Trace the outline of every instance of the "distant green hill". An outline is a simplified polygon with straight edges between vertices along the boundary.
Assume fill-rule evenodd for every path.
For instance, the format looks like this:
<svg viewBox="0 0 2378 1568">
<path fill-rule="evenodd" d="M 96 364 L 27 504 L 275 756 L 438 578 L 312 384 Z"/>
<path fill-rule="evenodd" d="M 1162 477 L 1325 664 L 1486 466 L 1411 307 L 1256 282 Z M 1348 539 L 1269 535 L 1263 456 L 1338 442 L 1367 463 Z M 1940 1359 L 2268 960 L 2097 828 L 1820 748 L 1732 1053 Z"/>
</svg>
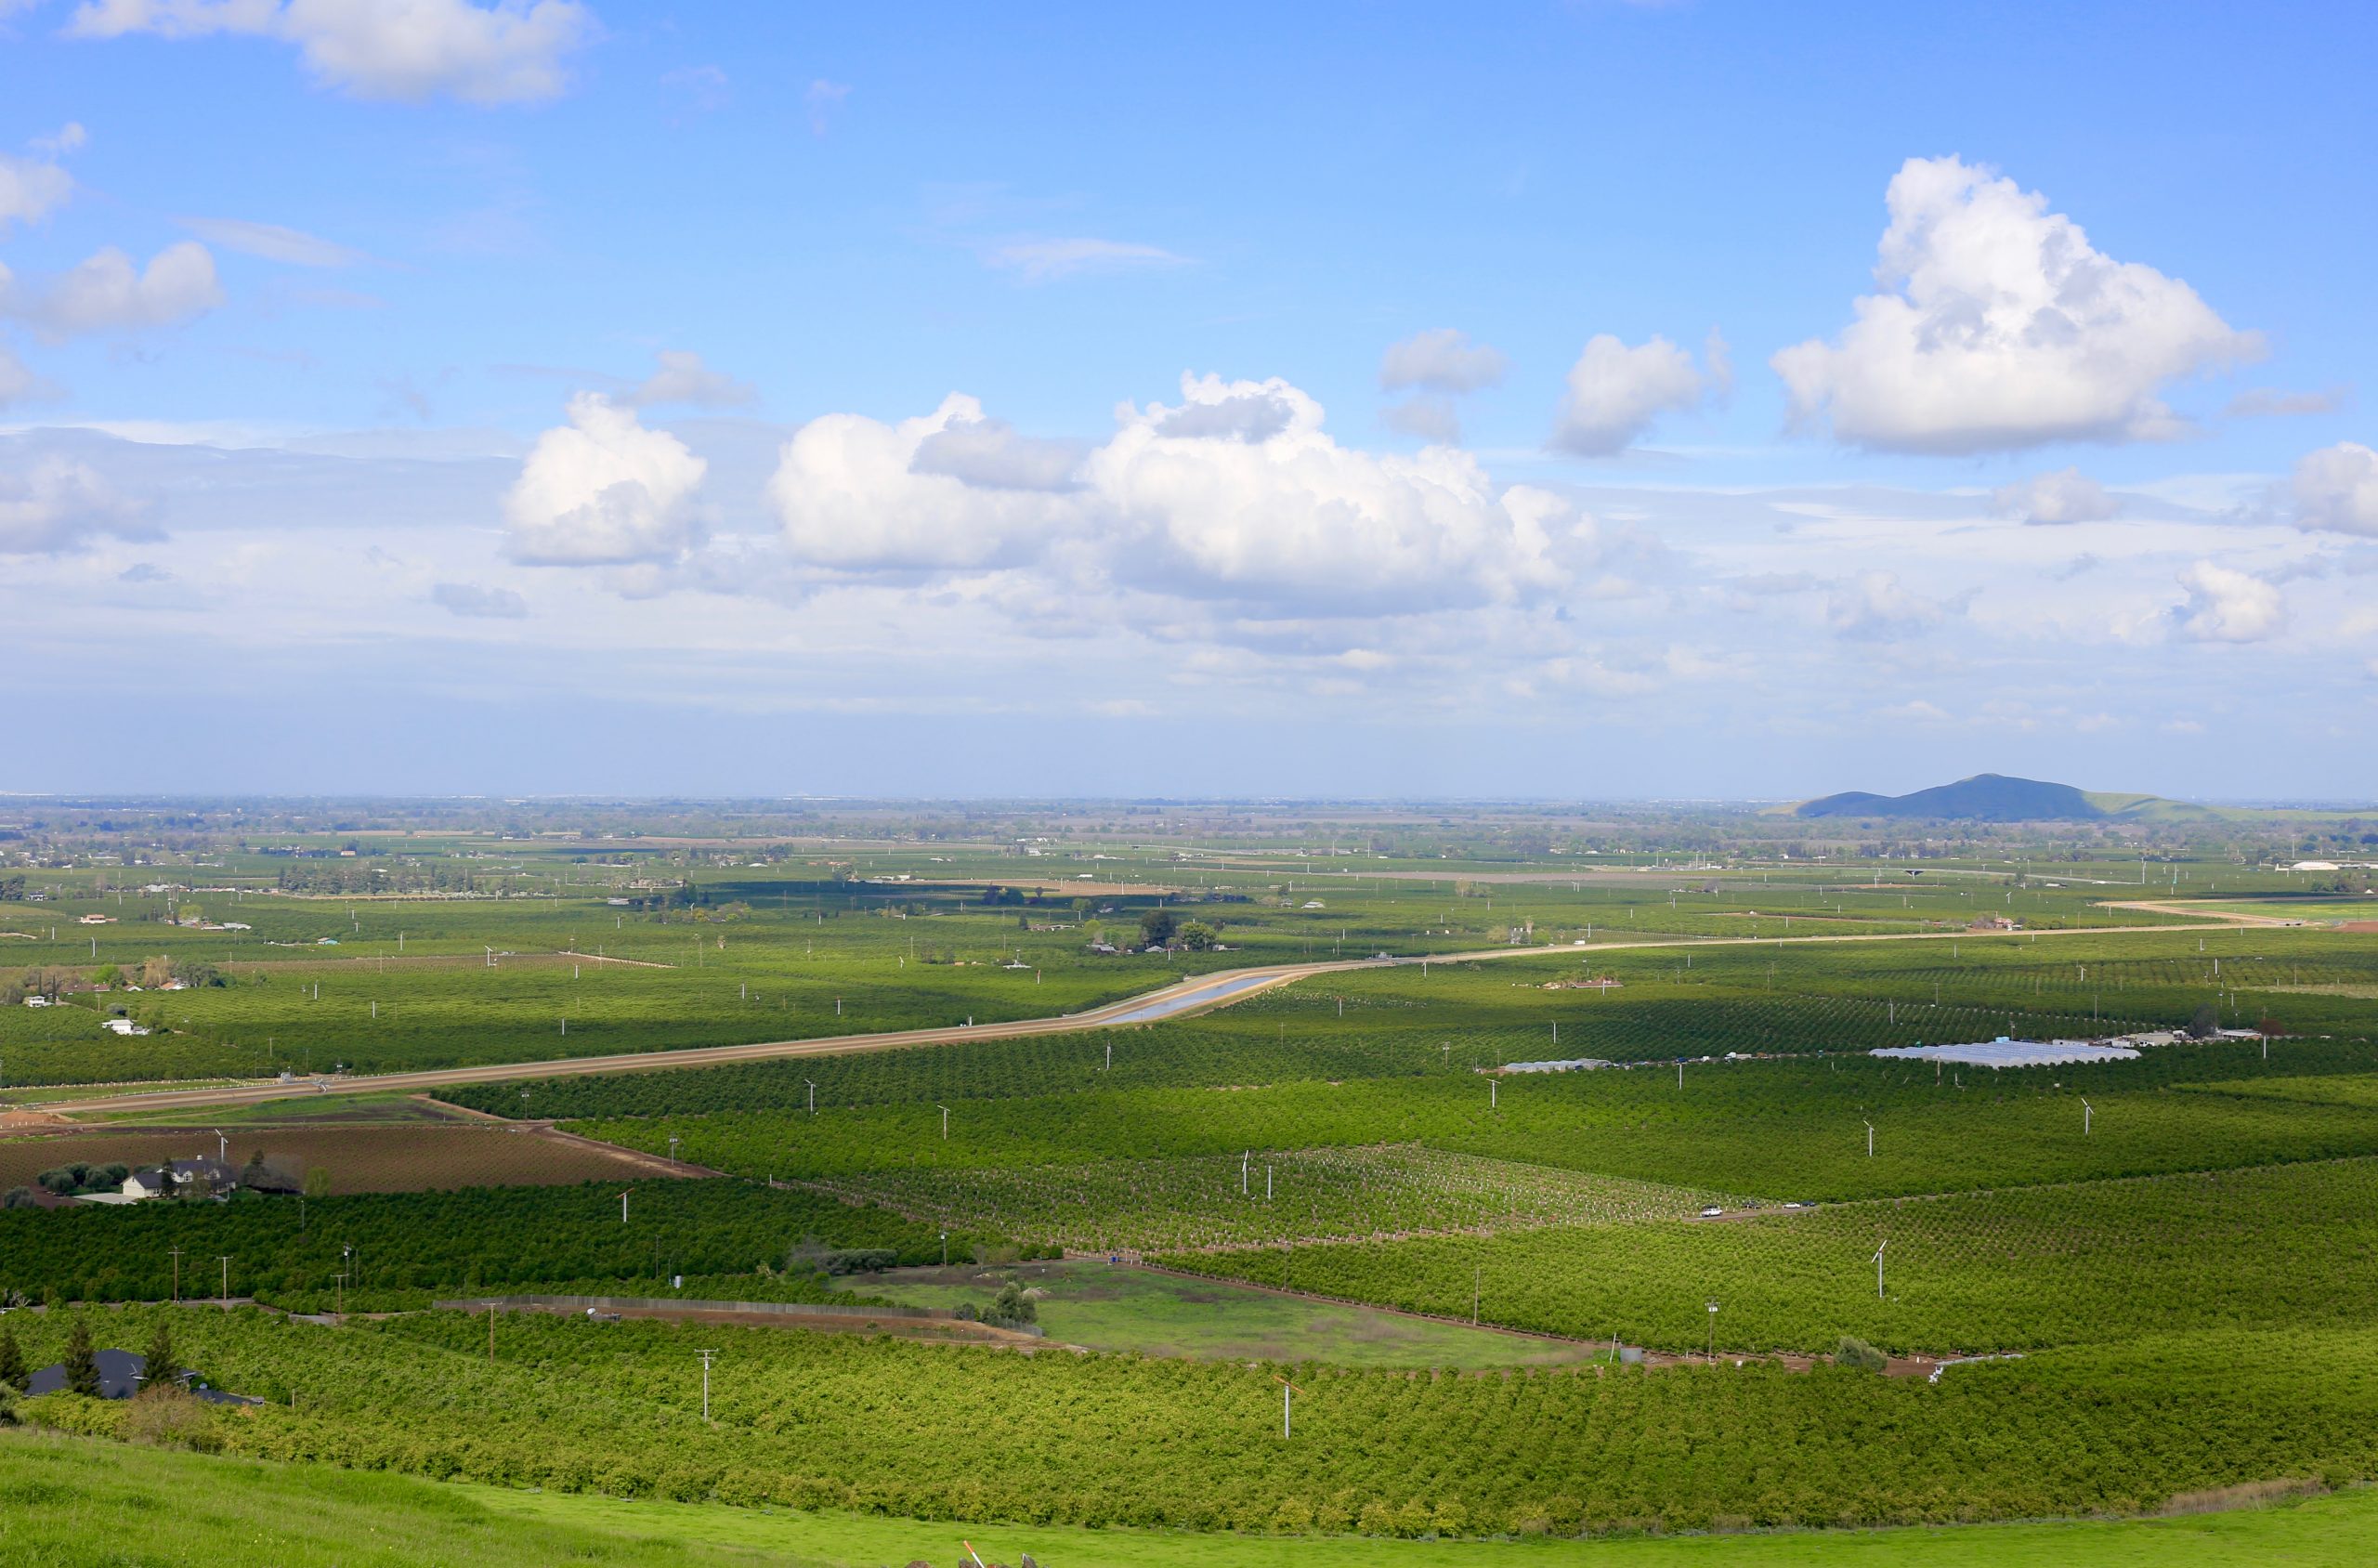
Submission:
<svg viewBox="0 0 2378 1568">
<path fill-rule="evenodd" d="M 1893 797 L 1854 791 L 1806 802 L 1793 809 L 1799 817 L 1862 817 L 1983 822 L 2068 821 L 2169 821 L 2213 816 L 2204 808 L 2148 794 L 2084 791 L 2069 785 L 1984 773 L 1953 783 Z"/>
</svg>

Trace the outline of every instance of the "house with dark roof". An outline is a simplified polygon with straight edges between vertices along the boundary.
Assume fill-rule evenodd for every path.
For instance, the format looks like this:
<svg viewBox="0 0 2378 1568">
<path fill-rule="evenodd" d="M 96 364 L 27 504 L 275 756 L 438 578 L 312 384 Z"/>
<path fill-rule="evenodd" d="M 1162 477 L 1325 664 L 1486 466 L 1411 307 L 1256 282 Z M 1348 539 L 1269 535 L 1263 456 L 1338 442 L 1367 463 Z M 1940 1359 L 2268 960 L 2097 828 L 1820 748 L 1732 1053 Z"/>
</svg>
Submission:
<svg viewBox="0 0 2378 1568">
<path fill-rule="evenodd" d="M 172 1179 L 162 1167 L 132 1170 L 124 1179 L 122 1188 L 123 1196 L 129 1199 L 144 1199 L 162 1196 L 168 1191 Z"/>
<path fill-rule="evenodd" d="M 136 1169 L 126 1176 L 121 1190 L 124 1199 L 134 1200 L 167 1196 L 222 1196 L 237 1189 L 241 1182 L 238 1169 L 217 1157 L 202 1156 L 191 1158 L 172 1160 L 167 1166 Z"/>
<path fill-rule="evenodd" d="M 142 1354 L 113 1349 L 99 1349 L 93 1353 L 104 1399 L 129 1399 L 139 1391 L 145 1379 L 146 1362 Z M 262 1400 L 213 1389 L 199 1375 L 185 1369 L 177 1379 L 189 1392 L 208 1404 L 261 1405 Z M 63 1392 L 66 1386 L 66 1367 L 62 1360 L 32 1373 L 27 1392 L 34 1396 Z"/>
<path fill-rule="evenodd" d="M 203 1156 L 191 1158 L 173 1160 L 170 1168 L 176 1183 L 187 1185 L 194 1184 L 200 1189 L 212 1192 L 226 1192 L 235 1189 L 239 1183 L 239 1171 L 235 1167 L 218 1157 Z"/>
</svg>

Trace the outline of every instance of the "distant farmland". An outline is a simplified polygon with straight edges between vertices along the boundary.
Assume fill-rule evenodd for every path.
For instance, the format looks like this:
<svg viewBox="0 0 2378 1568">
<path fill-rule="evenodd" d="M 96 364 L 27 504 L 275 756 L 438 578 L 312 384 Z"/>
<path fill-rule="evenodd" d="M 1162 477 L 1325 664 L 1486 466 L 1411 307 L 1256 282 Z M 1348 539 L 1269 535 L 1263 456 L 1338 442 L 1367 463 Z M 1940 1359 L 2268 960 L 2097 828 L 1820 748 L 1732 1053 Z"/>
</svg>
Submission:
<svg viewBox="0 0 2378 1568">
<path fill-rule="evenodd" d="M 594 1146 L 544 1130 L 450 1125 L 333 1126 L 226 1126 L 230 1162 L 243 1168 L 258 1150 L 285 1168 L 326 1171 L 333 1194 L 445 1190 L 477 1186 L 568 1184 L 596 1180 L 676 1175 L 664 1162 Z M 68 1163 L 144 1165 L 217 1153 L 217 1137 L 206 1128 L 186 1128 L 82 1133 L 0 1140 L 0 1190 L 32 1183 L 39 1173 Z"/>
</svg>

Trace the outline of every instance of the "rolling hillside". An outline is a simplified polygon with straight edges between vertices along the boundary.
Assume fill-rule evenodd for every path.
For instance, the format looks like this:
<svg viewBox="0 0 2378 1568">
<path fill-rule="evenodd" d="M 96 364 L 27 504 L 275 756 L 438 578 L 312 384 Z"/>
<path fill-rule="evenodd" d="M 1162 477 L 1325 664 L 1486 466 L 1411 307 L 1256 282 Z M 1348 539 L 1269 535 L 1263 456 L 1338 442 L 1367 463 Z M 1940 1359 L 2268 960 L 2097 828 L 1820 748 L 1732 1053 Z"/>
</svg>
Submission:
<svg viewBox="0 0 2378 1568">
<path fill-rule="evenodd" d="M 1859 817 L 1980 822 L 2071 821 L 2168 821 L 2213 815 L 2204 808 L 2148 794 L 2084 791 L 2070 785 L 1983 773 L 1953 783 L 1892 797 L 1853 791 L 1806 802 L 1793 809 L 1799 817 Z"/>
</svg>

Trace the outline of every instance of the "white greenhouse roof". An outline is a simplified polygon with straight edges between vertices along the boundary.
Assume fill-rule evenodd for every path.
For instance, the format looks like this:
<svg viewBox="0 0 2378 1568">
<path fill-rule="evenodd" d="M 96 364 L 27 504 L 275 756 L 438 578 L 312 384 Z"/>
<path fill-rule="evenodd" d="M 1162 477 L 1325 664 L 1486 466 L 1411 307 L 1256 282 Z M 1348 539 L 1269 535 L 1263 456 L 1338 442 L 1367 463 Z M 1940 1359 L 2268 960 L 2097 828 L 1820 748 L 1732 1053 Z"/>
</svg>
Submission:
<svg viewBox="0 0 2378 1568">
<path fill-rule="evenodd" d="M 1995 1067 L 2047 1065 L 2101 1061 L 2136 1059 L 2140 1053 L 2135 1049 L 2074 1040 L 2034 1041 L 2000 1038 L 1987 1042 L 1875 1049 L 1869 1053 L 1880 1057 L 1931 1060 Z"/>
</svg>

